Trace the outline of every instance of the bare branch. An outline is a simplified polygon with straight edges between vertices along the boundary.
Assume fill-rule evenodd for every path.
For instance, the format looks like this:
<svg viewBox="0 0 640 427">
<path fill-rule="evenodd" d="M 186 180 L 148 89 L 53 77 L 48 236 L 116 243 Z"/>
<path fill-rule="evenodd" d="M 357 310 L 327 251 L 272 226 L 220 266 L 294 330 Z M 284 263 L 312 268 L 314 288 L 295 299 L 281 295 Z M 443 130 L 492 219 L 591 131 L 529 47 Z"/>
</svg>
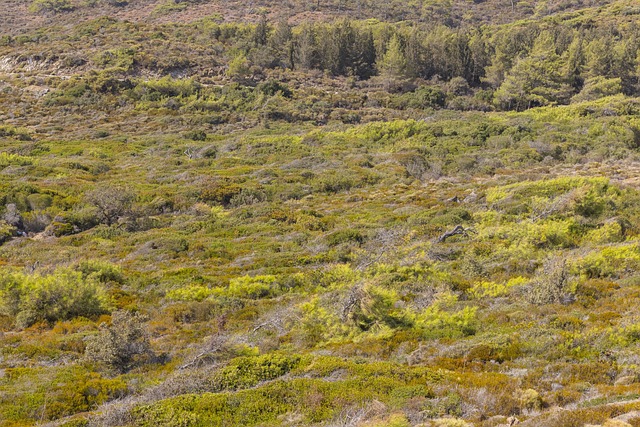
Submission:
<svg viewBox="0 0 640 427">
<path fill-rule="evenodd" d="M 469 228 L 465 228 L 461 225 L 457 225 L 453 230 L 446 232 L 437 239 L 437 243 L 444 243 L 447 239 L 456 235 L 461 235 L 466 237 L 470 237 L 470 234 L 477 234 L 474 230 Z"/>
</svg>

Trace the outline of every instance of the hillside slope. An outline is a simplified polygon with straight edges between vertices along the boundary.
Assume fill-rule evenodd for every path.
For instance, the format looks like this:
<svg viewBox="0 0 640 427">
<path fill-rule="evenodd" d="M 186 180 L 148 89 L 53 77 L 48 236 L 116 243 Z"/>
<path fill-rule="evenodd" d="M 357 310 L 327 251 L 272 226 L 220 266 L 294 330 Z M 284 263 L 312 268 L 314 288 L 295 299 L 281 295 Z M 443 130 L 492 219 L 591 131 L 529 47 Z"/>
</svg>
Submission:
<svg viewBox="0 0 640 427">
<path fill-rule="evenodd" d="M 450 15 L 440 2 L 359 3 L 162 2 L 78 2 L 74 10 L 29 12 L 30 2 L 10 0 L 0 5 L 5 15 L 0 43 L 0 426 L 256 426 L 450 427 L 640 425 L 640 98 L 638 2 L 505 2 L 453 2 Z"/>
<path fill-rule="evenodd" d="M 406 20 L 434 24 L 440 23 L 452 26 L 477 25 L 485 23 L 502 24 L 529 17 L 541 17 L 559 13 L 607 5 L 613 0 L 535 0 L 530 2 L 505 0 L 484 0 L 480 1 L 456 0 L 423 0 L 418 2 L 365 0 L 332 0 L 283 2 L 266 0 L 247 1 L 241 0 L 188 0 L 184 1 L 164 0 L 131 0 L 127 1 L 105 0 L 82 1 L 78 0 L 5 0 L 0 5 L 0 16 L 4 16 L 0 28 L 1 34 L 18 34 L 47 25 L 72 25 L 79 22 L 106 16 L 136 22 L 165 23 L 169 22 L 188 23 L 213 15 L 221 17 L 226 22 L 255 22 L 260 14 L 265 13 L 274 21 L 287 19 L 292 23 L 315 21 L 326 22 L 340 18 L 364 19 L 373 18 L 385 21 L 401 21 Z M 627 2 L 620 2 L 630 10 L 635 7 Z"/>
</svg>

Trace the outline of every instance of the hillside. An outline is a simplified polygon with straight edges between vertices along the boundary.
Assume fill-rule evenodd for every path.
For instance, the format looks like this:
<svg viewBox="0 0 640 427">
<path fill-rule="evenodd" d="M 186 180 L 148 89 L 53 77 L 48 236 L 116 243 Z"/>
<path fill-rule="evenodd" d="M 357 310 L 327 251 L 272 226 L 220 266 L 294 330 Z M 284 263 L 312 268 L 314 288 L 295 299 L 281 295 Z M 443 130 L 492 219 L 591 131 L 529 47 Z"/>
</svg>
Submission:
<svg viewBox="0 0 640 427">
<path fill-rule="evenodd" d="M 10 0 L 1 3 L 0 69 L 0 426 L 396 426 L 640 426 L 640 34 L 638 1 L 511 1 L 331 2 L 217 2 Z"/>
<path fill-rule="evenodd" d="M 536 0 L 532 1 L 510 0 L 424 0 L 413 2 L 400 1 L 356 0 L 294 0 L 285 2 L 268 0 L 245 1 L 239 0 L 5 0 L 0 5 L 0 16 L 4 16 L 0 28 L 0 34 L 18 34 L 47 25 L 73 25 L 80 22 L 106 16 L 133 22 L 162 23 L 190 23 L 207 16 L 218 16 L 226 22 L 255 22 L 261 13 L 267 13 L 272 21 L 287 19 L 293 24 L 312 21 L 328 22 L 337 18 L 367 19 L 372 18 L 387 21 L 413 21 L 433 24 L 440 23 L 453 26 L 476 25 L 486 23 L 500 24 L 531 17 L 539 17 L 611 4 L 612 0 Z"/>
</svg>

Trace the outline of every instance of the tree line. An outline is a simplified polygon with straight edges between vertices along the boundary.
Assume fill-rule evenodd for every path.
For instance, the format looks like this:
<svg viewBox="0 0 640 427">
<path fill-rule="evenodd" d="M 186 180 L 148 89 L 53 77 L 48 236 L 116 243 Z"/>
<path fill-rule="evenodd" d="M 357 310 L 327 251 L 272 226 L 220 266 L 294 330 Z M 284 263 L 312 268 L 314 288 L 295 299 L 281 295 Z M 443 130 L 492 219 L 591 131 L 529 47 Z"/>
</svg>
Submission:
<svg viewBox="0 0 640 427">
<path fill-rule="evenodd" d="M 375 76 L 394 82 L 422 80 L 429 81 L 455 81 L 471 90 L 480 89 L 491 92 L 496 107 L 507 110 L 522 110 L 531 107 L 567 103 L 621 93 L 632 96 L 640 95 L 640 28 L 634 24 L 579 25 L 530 23 L 465 29 L 436 26 L 428 28 L 410 24 L 391 24 L 374 21 L 355 21 L 343 20 L 332 24 L 306 23 L 292 28 L 286 21 L 271 23 L 264 17 L 254 26 L 241 28 L 227 25 L 217 25 L 212 29 L 213 37 L 233 46 L 231 50 L 253 67 L 304 70 L 320 70 L 335 76 L 350 76 L 363 81 Z"/>
</svg>

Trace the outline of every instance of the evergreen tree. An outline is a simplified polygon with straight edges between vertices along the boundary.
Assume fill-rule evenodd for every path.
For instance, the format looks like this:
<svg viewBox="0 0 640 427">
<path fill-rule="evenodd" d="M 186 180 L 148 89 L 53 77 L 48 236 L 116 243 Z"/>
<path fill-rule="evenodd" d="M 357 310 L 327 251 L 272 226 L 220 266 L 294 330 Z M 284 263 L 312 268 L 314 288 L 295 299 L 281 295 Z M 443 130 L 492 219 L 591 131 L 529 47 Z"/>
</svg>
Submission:
<svg viewBox="0 0 640 427">
<path fill-rule="evenodd" d="M 639 40 L 632 36 L 616 42 L 614 49 L 614 60 L 613 69 L 611 75 L 621 79 L 622 89 L 625 94 L 631 95 L 636 92 L 636 62 L 638 49 L 640 48 L 638 41 Z"/>
<path fill-rule="evenodd" d="M 361 79 L 367 79 L 375 74 L 376 52 L 373 35 L 372 31 L 369 30 L 358 33 L 355 50 L 357 58 L 353 66 L 353 73 Z"/>
<path fill-rule="evenodd" d="M 508 71 L 520 57 L 527 54 L 533 45 L 538 33 L 538 29 L 535 25 L 521 28 L 510 28 L 500 32 L 492 37 L 490 43 L 492 47 L 489 51 L 489 55 L 491 58 L 491 63 L 485 70 L 485 78 L 482 80 L 495 88 L 499 87 L 503 82 Z"/>
<path fill-rule="evenodd" d="M 584 49 L 584 43 L 581 35 L 576 35 L 563 56 L 564 64 L 564 72 L 567 83 L 573 87 L 577 92 L 582 88 L 584 80 L 582 76 L 583 75 L 586 59 Z"/>
<path fill-rule="evenodd" d="M 269 49 L 278 57 L 279 61 L 283 67 L 288 67 L 293 69 L 295 64 L 293 37 L 291 28 L 286 20 L 282 20 L 277 25 L 273 34 L 269 40 Z"/>
<path fill-rule="evenodd" d="M 585 53 L 586 53 L 586 66 L 585 77 L 589 78 L 599 76 L 608 77 L 612 77 L 612 73 L 614 69 L 614 45 L 613 40 L 610 34 L 609 34 L 595 38 L 587 45 Z"/>
<path fill-rule="evenodd" d="M 486 43 L 481 32 L 476 30 L 469 38 L 469 46 L 472 64 L 471 76 L 468 80 L 470 84 L 475 84 L 480 83 L 485 74 L 485 69 L 488 65 L 490 60 L 487 51 Z"/>
<path fill-rule="evenodd" d="M 381 75 L 386 78 L 393 80 L 397 80 L 406 78 L 407 63 L 399 36 L 396 34 L 390 40 L 385 53 L 379 65 Z"/>
<path fill-rule="evenodd" d="M 262 14 L 260 19 L 254 30 L 252 38 L 253 43 L 257 46 L 266 46 L 268 41 L 268 35 L 269 29 L 267 20 L 266 15 Z"/>
<path fill-rule="evenodd" d="M 424 76 L 424 63 L 425 51 L 420 39 L 420 34 L 417 29 L 414 29 L 407 39 L 405 48 L 406 70 L 407 76 L 415 78 Z"/>
<path fill-rule="evenodd" d="M 337 48 L 335 52 L 337 56 L 334 63 L 338 66 L 335 70 L 335 74 L 344 75 L 348 74 L 357 58 L 356 45 L 356 33 L 350 21 L 344 20 L 335 27 L 333 40 L 336 44 Z"/>
<path fill-rule="evenodd" d="M 335 75 L 347 75 L 353 72 L 353 67 L 358 59 L 358 54 L 356 50 L 356 33 L 350 21 L 344 20 L 332 26 L 323 29 L 319 42 L 320 61 L 324 69 L 329 71 Z"/>
<path fill-rule="evenodd" d="M 496 102 L 501 108 L 521 110 L 532 107 L 566 102 L 571 94 L 571 88 L 566 82 L 561 70 L 562 60 L 556 52 L 553 37 L 549 32 L 543 32 L 536 40 L 529 55 L 518 60 L 506 76 L 505 80 L 496 92 L 495 97 Z"/>
<path fill-rule="evenodd" d="M 444 79 L 449 80 L 454 77 L 462 77 L 469 81 L 472 77 L 473 73 L 473 66 L 472 53 L 469 47 L 468 38 L 464 33 L 456 32 L 445 39 L 445 57 L 447 61 L 447 65 L 445 71 L 441 75 Z"/>
<path fill-rule="evenodd" d="M 320 64 L 316 37 L 314 27 L 306 23 L 302 28 L 300 33 L 295 41 L 294 50 L 294 56 L 296 65 L 303 69 L 309 69 L 318 68 Z"/>
</svg>

